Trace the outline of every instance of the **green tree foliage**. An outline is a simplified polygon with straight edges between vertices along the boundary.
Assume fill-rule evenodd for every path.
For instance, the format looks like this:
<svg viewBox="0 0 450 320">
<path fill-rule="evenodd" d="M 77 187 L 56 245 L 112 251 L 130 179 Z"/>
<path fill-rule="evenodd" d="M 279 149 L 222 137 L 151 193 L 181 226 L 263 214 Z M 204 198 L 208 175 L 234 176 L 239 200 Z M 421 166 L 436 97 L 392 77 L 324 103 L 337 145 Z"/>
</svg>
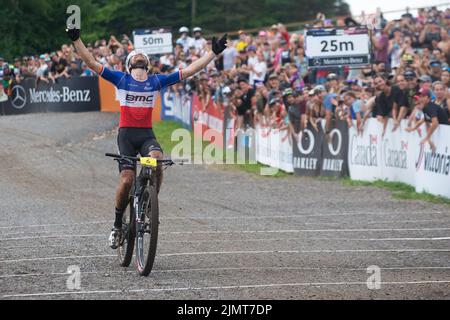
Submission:
<svg viewBox="0 0 450 320">
<path fill-rule="evenodd" d="M 218 32 L 267 26 L 279 22 L 298 22 L 313 19 L 319 10 L 329 16 L 348 14 L 348 5 L 341 0 L 197 0 L 197 8 L 194 22 L 192 21 L 191 8 L 192 0 L 80 0 L 76 1 L 66 0 L 0 0 L 0 18 L 2 22 L 0 26 L 0 54 L 9 59 L 19 56 L 54 50 L 67 41 L 64 31 L 67 17 L 66 8 L 70 5 L 75 3 L 80 6 L 82 15 L 82 31 L 83 39 L 90 41 L 113 34 L 130 34 L 133 29 L 149 27 L 171 27 L 175 30 L 184 25 L 189 27 L 202 26 L 205 32 Z"/>
</svg>

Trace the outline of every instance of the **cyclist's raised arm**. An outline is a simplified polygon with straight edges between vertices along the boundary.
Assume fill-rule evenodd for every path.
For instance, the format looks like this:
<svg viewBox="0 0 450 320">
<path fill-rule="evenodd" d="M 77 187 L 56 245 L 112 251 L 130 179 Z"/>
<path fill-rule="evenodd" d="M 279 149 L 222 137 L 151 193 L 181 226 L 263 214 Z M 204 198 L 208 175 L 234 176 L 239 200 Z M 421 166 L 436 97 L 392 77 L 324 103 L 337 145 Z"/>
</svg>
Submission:
<svg viewBox="0 0 450 320">
<path fill-rule="evenodd" d="M 88 50 L 80 38 L 80 29 L 73 28 L 75 29 L 66 29 L 66 31 L 73 42 L 75 48 L 77 52 L 80 56 L 82 60 L 86 63 L 87 66 L 98 74 L 100 74 L 103 68 L 103 66 L 98 62 L 97 62 L 93 56 Z"/>
<path fill-rule="evenodd" d="M 182 80 L 186 79 L 204 69 L 214 58 L 222 53 L 226 49 L 227 41 L 227 34 L 225 34 L 219 41 L 214 37 L 212 40 L 212 52 L 207 52 L 204 56 L 197 60 L 193 63 L 189 65 L 186 69 L 182 70 Z"/>
</svg>

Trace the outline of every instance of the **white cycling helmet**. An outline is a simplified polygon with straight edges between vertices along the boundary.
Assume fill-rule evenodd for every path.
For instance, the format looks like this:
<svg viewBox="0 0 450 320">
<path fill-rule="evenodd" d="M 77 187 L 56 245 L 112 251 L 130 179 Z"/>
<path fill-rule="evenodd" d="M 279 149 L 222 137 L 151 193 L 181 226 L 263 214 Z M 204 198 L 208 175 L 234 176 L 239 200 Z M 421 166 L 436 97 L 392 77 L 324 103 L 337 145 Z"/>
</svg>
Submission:
<svg viewBox="0 0 450 320">
<path fill-rule="evenodd" d="M 198 32 L 202 32 L 202 28 L 198 27 L 195 27 L 193 30 L 194 33 Z"/>
<path fill-rule="evenodd" d="M 128 73 L 131 73 L 130 67 L 131 61 L 133 57 L 140 54 L 140 55 L 144 56 L 147 62 L 147 66 L 146 71 L 148 72 L 150 69 L 150 60 L 146 54 L 135 50 L 132 50 L 127 57 L 126 62 L 126 69 Z"/>
<path fill-rule="evenodd" d="M 184 26 L 180 28 L 179 31 L 180 35 L 182 33 L 189 33 L 189 29 L 186 27 Z"/>
</svg>

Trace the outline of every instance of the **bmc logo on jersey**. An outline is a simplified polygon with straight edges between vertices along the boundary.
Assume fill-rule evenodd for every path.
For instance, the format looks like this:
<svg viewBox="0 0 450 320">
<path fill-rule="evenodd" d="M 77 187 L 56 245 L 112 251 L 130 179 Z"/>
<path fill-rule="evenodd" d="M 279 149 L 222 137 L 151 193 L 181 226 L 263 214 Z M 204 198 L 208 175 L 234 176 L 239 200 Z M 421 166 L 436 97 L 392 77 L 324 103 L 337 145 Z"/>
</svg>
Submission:
<svg viewBox="0 0 450 320">
<path fill-rule="evenodd" d="M 152 95 L 145 96 L 143 95 L 138 95 L 126 94 L 126 98 L 125 96 L 127 102 L 143 102 L 152 103 L 154 98 Z"/>
</svg>

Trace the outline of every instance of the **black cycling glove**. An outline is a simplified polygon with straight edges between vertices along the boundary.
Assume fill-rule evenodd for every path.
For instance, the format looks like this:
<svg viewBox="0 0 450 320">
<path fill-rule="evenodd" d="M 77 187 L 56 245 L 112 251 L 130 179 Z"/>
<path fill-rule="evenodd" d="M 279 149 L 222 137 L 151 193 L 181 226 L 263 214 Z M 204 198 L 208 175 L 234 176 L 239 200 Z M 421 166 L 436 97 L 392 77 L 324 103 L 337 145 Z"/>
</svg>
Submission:
<svg viewBox="0 0 450 320">
<path fill-rule="evenodd" d="M 71 29 L 67 28 L 66 27 L 66 31 L 69 37 L 72 41 L 76 41 L 77 40 L 80 38 L 80 29 L 74 28 Z"/>
<path fill-rule="evenodd" d="M 212 51 L 217 55 L 221 54 L 227 47 L 227 34 L 226 34 L 220 39 L 218 41 L 216 37 L 213 37 L 212 42 Z"/>
</svg>

